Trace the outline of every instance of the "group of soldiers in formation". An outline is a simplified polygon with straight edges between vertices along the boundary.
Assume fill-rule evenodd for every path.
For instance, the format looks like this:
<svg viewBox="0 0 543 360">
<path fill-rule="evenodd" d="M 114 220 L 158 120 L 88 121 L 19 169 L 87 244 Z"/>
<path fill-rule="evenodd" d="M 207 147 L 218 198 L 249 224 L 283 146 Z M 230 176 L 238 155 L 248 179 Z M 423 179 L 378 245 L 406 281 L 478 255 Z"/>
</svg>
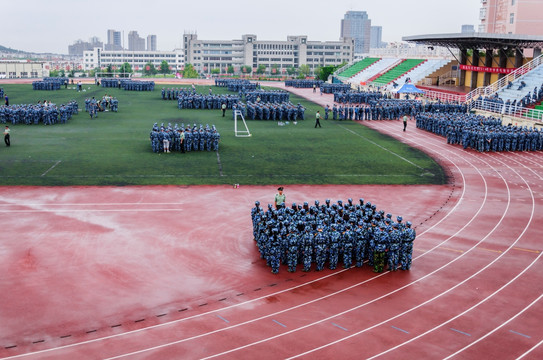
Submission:
<svg viewBox="0 0 543 360">
<path fill-rule="evenodd" d="M 302 205 L 293 204 L 289 209 L 280 205 L 277 209 L 273 209 L 271 203 L 265 211 L 257 200 L 251 212 L 254 239 L 261 256 L 272 269 L 272 273 L 278 273 L 280 264 L 288 265 L 288 272 L 295 272 L 298 264 L 303 264 L 303 271 L 310 271 L 313 262 L 317 271 L 323 270 L 327 261 L 329 269 L 335 269 L 341 260 L 345 269 L 354 265 L 361 268 L 366 260 L 375 272 L 383 272 L 386 264 L 389 271 L 407 270 L 411 268 L 413 244 L 416 234 L 410 222 L 403 223 L 401 215 L 394 221 L 391 214 L 384 214 L 383 210 L 378 211 L 370 202 L 364 203 L 364 199 L 359 199 L 359 204 L 354 204 L 351 198 L 345 204 L 340 200 L 332 204 L 328 198 L 322 206 L 317 199 L 311 208 L 307 202 Z"/>
<path fill-rule="evenodd" d="M 293 80 L 285 80 L 285 86 L 289 87 L 290 86 L 296 88 L 311 88 L 320 87 L 323 83 L 324 85 L 324 81 L 320 80 L 297 79 L 296 79 L 291 79 Z"/>
<path fill-rule="evenodd" d="M 177 151 L 183 153 L 193 151 L 219 151 L 219 145 L 220 135 L 214 124 L 211 129 L 207 123 L 205 127 L 201 124 L 193 124 L 192 129 L 190 124 L 185 125 L 183 122 L 179 128 L 177 122 L 173 128 L 170 122 L 166 128 L 162 123 L 160 127 L 155 123 L 152 128 L 150 135 L 151 145 L 152 151 L 156 153 L 164 152 L 169 153 L 173 151 Z"/>
<path fill-rule="evenodd" d="M 77 101 L 73 100 L 65 104 L 63 104 L 59 107 L 56 105 L 46 101 L 35 104 L 4 105 L 0 106 L 0 122 L 3 124 L 9 123 L 14 124 L 24 124 L 29 125 L 33 124 L 37 125 L 41 123 L 45 125 L 62 124 L 66 123 L 73 115 L 78 114 L 78 106 Z"/>
<path fill-rule="evenodd" d="M 362 103 L 367 103 L 371 100 L 376 100 L 386 97 L 379 91 L 349 91 L 345 92 L 333 92 L 334 98 L 334 102 L 339 103 L 347 103 L 351 104 L 353 103 L 357 104 Z"/>
<path fill-rule="evenodd" d="M 452 113 L 466 111 L 466 107 L 464 104 L 446 103 L 429 103 L 424 105 L 421 101 L 413 100 L 381 99 L 377 100 L 369 100 L 368 104 L 360 106 L 351 104 L 345 106 L 341 105 L 338 107 L 335 103 L 331 109 L 327 104 L 324 109 L 325 114 L 324 119 L 329 120 L 329 113 L 332 112 L 332 120 L 395 120 L 405 115 L 414 116 L 422 112 L 433 112 Z"/>
<path fill-rule="evenodd" d="M 225 104 L 227 109 L 231 109 L 235 103 L 239 102 L 239 97 L 236 95 L 225 94 L 225 95 L 208 95 L 196 93 L 184 92 L 180 92 L 177 99 L 178 105 L 178 109 L 221 109 L 223 104 Z"/>
<path fill-rule="evenodd" d="M 126 79 L 113 79 L 103 78 L 101 81 L 101 86 L 107 88 L 116 88 L 123 89 L 127 91 L 153 91 L 155 86 L 154 81 L 137 81 Z"/>
<path fill-rule="evenodd" d="M 245 119 L 258 120 L 296 121 L 305 119 L 305 107 L 300 104 L 295 105 L 291 101 L 287 102 L 276 103 L 268 102 L 246 102 L 248 103 L 239 102 L 232 107 L 234 120 L 235 118 L 236 110 L 239 110 Z"/>
<path fill-rule="evenodd" d="M 543 130 L 538 130 L 531 127 L 530 128 L 510 125 L 506 126 L 502 125 L 500 119 L 492 117 L 487 118 L 480 115 L 468 114 L 453 114 L 423 113 L 416 116 L 416 127 L 444 136 L 449 144 L 458 144 L 462 145 L 464 149 L 471 148 L 480 152 L 523 151 L 536 151 L 543 150 Z"/>
<path fill-rule="evenodd" d="M 349 84 L 343 84 L 331 83 L 333 84 L 326 83 L 322 83 L 320 87 L 320 92 L 323 93 L 331 93 L 329 94 L 344 92 L 351 90 L 351 85 Z"/>
<path fill-rule="evenodd" d="M 227 87 L 229 91 L 239 92 L 240 91 L 246 92 L 249 91 L 253 91 L 261 88 L 260 83 L 252 83 L 248 80 L 238 79 L 215 79 L 215 86 L 222 87 Z"/>
<path fill-rule="evenodd" d="M 265 90 L 267 91 L 259 90 L 244 92 L 239 92 L 240 100 L 243 94 L 246 102 L 264 102 L 277 103 L 288 102 L 290 99 L 290 93 L 285 91 L 279 90 Z"/>
<path fill-rule="evenodd" d="M 44 81 L 46 80 L 42 81 L 34 81 L 32 82 L 32 86 L 33 90 L 49 90 L 47 91 L 54 90 L 60 90 L 63 85 L 66 87 L 67 83 L 65 83 L 60 80 L 50 80 Z"/>
<path fill-rule="evenodd" d="M 89 113 L 91 119 L 97 117 L 98 112 L 102 112 L 110 110 L 113 112 L 118 112 L 118 99 L 107 94 L 100 100 L 95 99 L 94 97 L 85 99 L 85 111 Z"/>
</svg>

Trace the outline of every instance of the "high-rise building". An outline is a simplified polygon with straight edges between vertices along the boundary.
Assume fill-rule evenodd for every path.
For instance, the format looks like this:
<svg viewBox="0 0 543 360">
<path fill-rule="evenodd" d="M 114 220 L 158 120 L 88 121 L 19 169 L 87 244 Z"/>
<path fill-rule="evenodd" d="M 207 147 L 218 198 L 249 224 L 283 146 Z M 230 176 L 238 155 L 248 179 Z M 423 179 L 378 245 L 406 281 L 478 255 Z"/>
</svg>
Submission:
<svg viewBox="0 0 543 360">
<path fill-rule="evenodd" d="M 131 51 L 145 51 L 145 39 L 140 37 L 137 31 L 130 31 L 128 34 L 128 50 Z"/>
<path fill-rule="evenodd" d="M 341 22 L 341 39 L 348 38 L 354 39 L 355 47 L 355 54 L 369 54 L 371 33 L 371 19 L 369 19 L 368 14 L 364 11 L 348 11 L 345 15 Z"/>
<path fill-rule="evenodd" d="M 461 33 L 471 33 L 475 32 L 475 30 L 474 25 L 465 24 L 461 26 Z"/>
<path fill-rule="evenodd" d="M 480 9 L 480 19 L 479 32 L 489 33 L 506 34 L 537 35 L 543 35 L 543 1 L 504 0 L 481 0 L 482 6 Z"/>
<path fill-rule="evenodd" d="M 113 30 L 111 29 L 107 31 L 107 44 L 105 45 L 105 49 L 108 50 L 121 50 L 122 48 L 122 39 L 121 32 L 119 31 Z"/>
<path fill-rule="evenodd" d="M 382 40 L 382 26 L 371 26 L 370 35 L 370 48 L 380 48 L 384 47 Z"/>
<path fill-rule="evenodd" d="M 96 47 L 101 49 L 103 48 L 103 44 L 97 37 L 93 37 L 87 42 L 81 40 L 77 40 L 73 45 L 69 45 L 68 50 L 69 55 L 71 55 L 82 56 L 84 51 L 91 50 L 92 50 Z"/>
<path fill-rule="evenodd" d="M 155 35 L 148 35 L 147 38 L 147 51 L 156 51 L 157 49 L 157 36 Z"/>
</svg>

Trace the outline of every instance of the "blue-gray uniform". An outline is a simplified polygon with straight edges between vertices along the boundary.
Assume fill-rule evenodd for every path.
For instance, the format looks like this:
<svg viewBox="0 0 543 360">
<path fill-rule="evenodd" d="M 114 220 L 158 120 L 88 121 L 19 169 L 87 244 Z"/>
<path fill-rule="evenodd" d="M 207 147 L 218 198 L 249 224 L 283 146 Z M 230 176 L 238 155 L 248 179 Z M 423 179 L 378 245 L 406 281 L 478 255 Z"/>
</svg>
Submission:
<svg viewBox="0 0 543 360">
<path fill-rule="evenodd" d="M 339 259 L 339 242 L 340 234 L 337 230 L 337 225 L 332 223 L 331 228 L 330 238 L 329 259 L 329 268 L 333 270 L 334 269 L 336 269 Z"/>
<path fill-rule="evenodd" d="M 296 270 L 297 263 L 298 259 L 298 233 L 294 230 L 296 229 L 291 229 L 291 230 L 288 234 L 288 271 L 291 272 L 295 272 Z"/>
<path fill-rule="evenodd" d="M 316 266 L 316 270 L 319 271 L 323 270 L 326 259 L 326 249 L 328 240 L 326 235 L 323 231 L 323 227 L 321 223 L 317 227 L 317 231 L 315 237 L 315 246 Z"/>
<path fill-rule="evenodd" d="M 324 111 L 325 109 L 325 115 L 324 119 L 327 120 L 328 120 L 329 116 L 330 109 L 329 105 L 326 105 Z"/>
<path fill-rule="evenodd" d="M 402 236 L 398 224 L 394 222 L 393 226 L 393 230 L 389 233 L 390 239 L 388 257 L 388 266 L 389 270 L 393 271 L 397 271 L 399 261 L 400 253 L 400 249 L 402 242 Z"/>
<path fill-rule="evenodd" d="M 347 225 L 346 226 L 346 230 L 343 235 L 344 242 L 343 245 L 343 267 L 346 269 L 351 267 L 352 263 L 352 256 L 354 235 L 351 229 L 351 225 L 349 224 Z"/>
<path fill-rule="evenodd" d="M 306 226 L 304 232 L 302 236 L 303 250 L 303 261 L 304 267 L 303 271 L 305 271 L 306 272 L 310 270 L 311 266 L 312 259 L 313 253 L 313 235 L 309 226 Z"/>
<path fill-rule="evenodd" d="M 416 237 L 416 233 L 414 229 L 411 228 L 411 222 L 407 221 L 405 227 L 402 232 L 402 239 L 400 253 L 401 270 L 409 270 L 411 266 L 412 258 L 413 243 Z"/>
<path fill-rule="evenodd" d="M 355 237 L 354 244 L 354 248 L 356 264 L 356 267 L 362 267 L 365 257 L 367 240 L 366 237 L 366 230 L 363 221 L 359 221 L 357 229 L 354 232 Z"/>
<path fill-rule="evenodd" d="M 280 260 L 280 241 L 278 232 L 278 228 L 273 228 L 271 237 L 270 242 L 270 247 L 268 255 L 271 268 L 272 268 L 272 273 L 276 274 L 279 272 Z"/>
<path fill-rule="evenodd" d="M 205 132 L 202 127 L 201 127 L 199 131 L 199 149 L 200 151 L 204 151 L 205 143 L 206 139 L 206 135 Z"/>
<path fill-rule="evenodd" d="M 213 129 L 212 135 L 213 137 L 213 149 L 214 151 L 218 151 L 219 149 L 219 145 L 220 135 L 218 131 L 214 128 Z"/>
</svg>

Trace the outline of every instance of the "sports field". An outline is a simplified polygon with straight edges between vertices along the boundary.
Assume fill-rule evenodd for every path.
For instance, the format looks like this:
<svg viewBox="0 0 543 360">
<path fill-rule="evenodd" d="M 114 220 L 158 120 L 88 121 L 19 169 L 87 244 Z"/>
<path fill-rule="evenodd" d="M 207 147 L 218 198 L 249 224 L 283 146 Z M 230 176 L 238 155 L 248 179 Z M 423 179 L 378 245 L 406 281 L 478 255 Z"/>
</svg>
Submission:
<svg viewBox="0 0 543 360">
<path fill-rule="evenodd" d="M 58 91 L 33 91 L 31 84 L 2 84 L 10 99 L 10 105 L 36 103 L 47 99 L 58 105 L 73 99 L 78 100 L 80 112 L 67 123 L 49 126 L 20 124 L 11 126 L 11 148 L 0 147 L 0 180 L 3 185 L 133 185 L 166 184 L 186 185 L 201 184 L 380 184 L 445 184 L 446 178 L 440 166 L 425 154 L 378 132 L 350 121 L 322 121 L 322 129 L 314 129 L 314 113 L 322 107 L 290 94 L 292 103 L 302 103 L 306 108 L 306 120 L 280 127 L 275 121 L 247 120 L 252 136 L 247 138 L 235 137 L 231 110 L 224 119 L 219 110 L 178 110 L 176 101 L 161 100 L 161 85 L 157 84 L 154 92 L 134 92 L 88 85 L 84 85 L 85 92 L 77 92 L 74 85 Z M 156 123 L 215 125 L 221 135 L 219 152 L 203 152 L 156 154 L 151 151 L 149 136 L 152 125 Z M 107 93 L 119 99 L 119 113 L 105 112 L 92 121 L 84 110 L 84 100 L 88 97 L 100 98 Z M 230 93 L 225 89 L 212 86 L 213 93 Z M 207 93 L 210 86 L 197 86 L 197 92 Z"/>
</svg>

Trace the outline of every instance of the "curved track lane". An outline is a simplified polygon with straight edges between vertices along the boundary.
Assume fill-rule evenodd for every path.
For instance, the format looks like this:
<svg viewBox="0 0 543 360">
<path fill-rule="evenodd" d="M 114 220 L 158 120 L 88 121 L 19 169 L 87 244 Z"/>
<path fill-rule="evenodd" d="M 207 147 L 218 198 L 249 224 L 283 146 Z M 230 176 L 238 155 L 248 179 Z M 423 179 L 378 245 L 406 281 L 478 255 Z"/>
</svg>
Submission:
<svg viewBox="0 0 543 360">
<path fill-rule="evenodd" d="M 2 350 L 0 355 L 15 358 L 118 358 L 139 359 L 170 358 L 328 358 L 340 356 L 344 358 L 447 358 L 470 359 L 491 356 L 495 358 L 532 358 L 541 352 L 543 332 L 538 320 L 543 310 L 542 228 L 538 223 L 543 204 L 543 158 L 540 153 L 481 154 L 447 145 L 442 138 L 414 128 L 414 121 L 410 122 L 407 133 L 402 133 L 400 121 L 371 121 L 362 123 L 431 154 L 450 172 L 452 186 L 438 187 L 330 187 L 289 186 L 289 199 L 358 197 L 357 193 L 370 194 L 365 197 L 418 223 L 413 265 L 410 272 L 374 274 L 368 268 L 289 274 L 283 270 L 274 278 L 258 260 L 240 267 L 232 258 L 220 263 L 232 265 L 232 272 L 217 275 L 221 268 L 213 268 L 202 276 L 207 285 L 198 284 L 196 274 L 193 280 L 197 288 L 191 296 L 169 294 L 173 303 L 176 298 L 193 299 L 186 308 L 174 303 L 164 316 L 150 318 L 143 309 L 139 312 L 146 318 L 137 323 L 134 312 L 117 326 L 90 333 L 81 332 L 67 338 L 51 339 L 53 330 L 46 331 L 49 340 Z M 252 200 L 266 195 L 269 189 L 250 187 L 234 194 L 206 187 L 220 204 L 234 200 L 244 204 L 231 210 L 232 224 L 221 225 L 219 234 L 239 233 L 220 246 L 220 250 L 239 256 L 244 253 L 256 255 L 247 242 L 250 235 L 244 213 Z M 151 202 L 146 196 L 147 206 L 161 211 L 182 212 L 195 203 Z M 3 193 L 6 213 L 17 208 L 14 204 L 29 201 Z M 330 101 L 330 96 L 314 96 L 311 90 L 293 90 L 319 103 Z M 81 211 L 86 213 L 96 205 L 98 214 L 108 208 L 97 204 L 82 206 Z M 129 214 L 132 206 L 136 212 L 142 209 L 134 202 L 121 207 Z M 155 198 L 172 189 L 154 189 Z M 144 264 L 160 266 L 160 259 L 153 259 Z M 198 201 L 209 201 L 205 195 L 197 192 Z M 50 205 L 41 207 L 50 217 Z M 342 126 L 324 121 L 323 126 Z M 205 259 L 192 260 L 193 267 Z M 39 208 L 35 204 L 20 211 Z M 207 235 L 218 236 L 217 232 L 208 231 Z M 347 130 L 345 136 L 358 136 Z M 149 302 L 160 304 L 160 298 Z M 194 240 L 206 241 L 196 235 Z"/>
</svg>

